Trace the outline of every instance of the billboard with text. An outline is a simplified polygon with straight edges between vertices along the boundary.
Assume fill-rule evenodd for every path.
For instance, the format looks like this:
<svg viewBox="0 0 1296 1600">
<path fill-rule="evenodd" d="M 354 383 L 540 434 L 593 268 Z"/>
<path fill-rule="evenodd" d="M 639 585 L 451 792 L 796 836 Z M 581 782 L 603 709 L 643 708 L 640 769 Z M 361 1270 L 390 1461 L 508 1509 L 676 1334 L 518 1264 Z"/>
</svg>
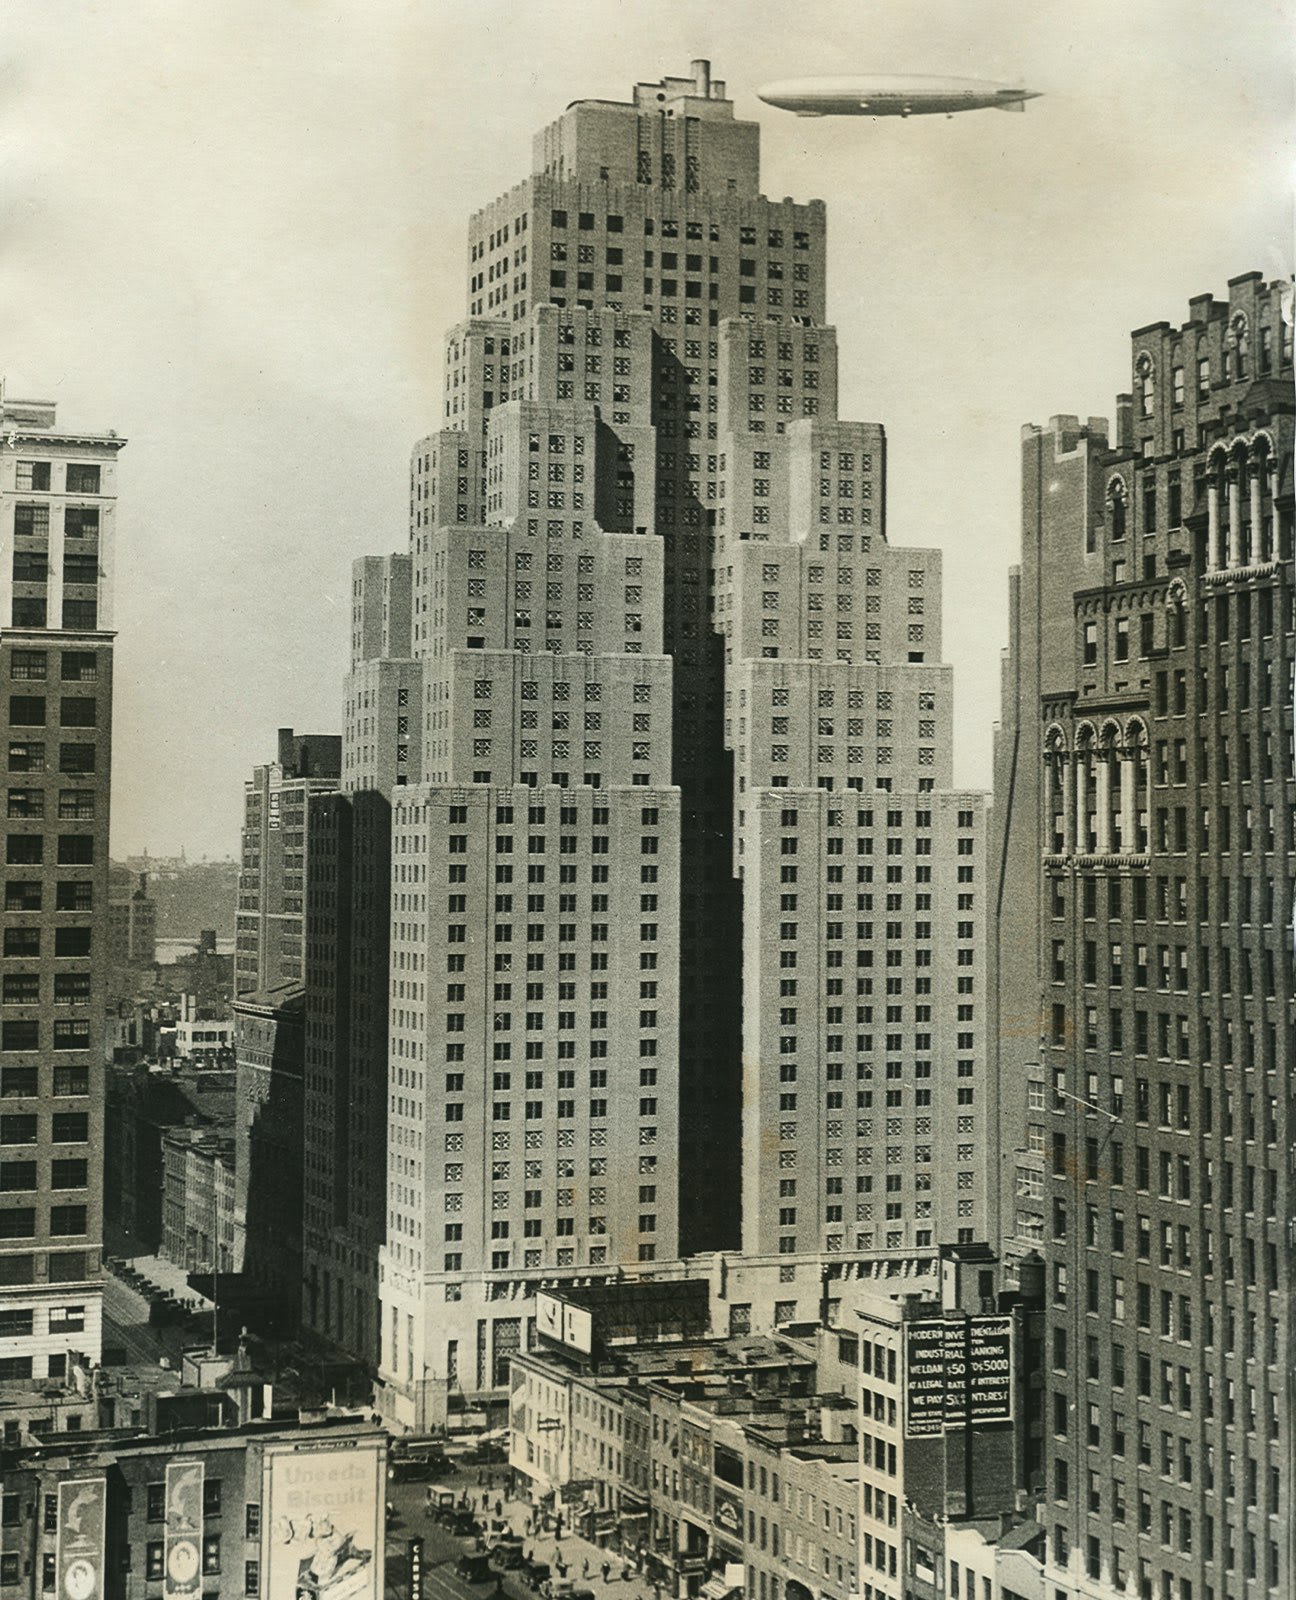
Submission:
<svg viewBox="0 0 1296 1600">
<path fill-rule="evenodd" d="M 263 1594 L 274 1600 L 381 1600 L 384 1588 L 384 1487 L 386 1440 L 380 1437 L 350 1438 L 265 1446 L 263 1461 Z"/>
<path fill-rule="evenodd" d="M 905 1324 L 904 1431 L 908 1438 L 932 1437 L 952 1429 L 1013 1420 L 1012 1317 L 999 1314 L 917 1321 Z"/>
</svg>

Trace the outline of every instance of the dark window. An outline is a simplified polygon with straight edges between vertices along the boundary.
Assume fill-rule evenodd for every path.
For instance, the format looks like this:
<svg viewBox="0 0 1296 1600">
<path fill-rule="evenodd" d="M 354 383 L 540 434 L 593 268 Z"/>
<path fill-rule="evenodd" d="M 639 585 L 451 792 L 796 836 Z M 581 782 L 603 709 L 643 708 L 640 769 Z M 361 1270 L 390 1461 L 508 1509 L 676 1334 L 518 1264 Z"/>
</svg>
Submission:
<svg viewBox="0 0 1296 1600">
<path fill-rule="evenodd" d="M 66 485 L 68 494 L 99 494 L 100 488 L 101 466 L 96 464 L 68 463 Z"/>
<path fill-rule="evenodd" d="M 47 676 L 47 663 L 46 652 L 39 650 L 16 649 L 12 653 L 10 671 L 12 679 L 24 681 L 44 681 Z"/>
<path fill-rule="evenodd" d="M 37 741 L 24 741 L 22 742 L 10 742 L 8 749 L 8 767 L 11 772 L 32 773 L 40 773 L 45 771 L 46 763 L 45 743 Z"/>
<path fill-rule="evenodd" d="M 31 1239 L 35 1238 L 36 1214 L 34 1207 L 9 1207 L 0 1209 L 0 1239 Z"/>
<path fill-rule="evenodd" d="M 94 839 L 92 835 L 65 834 L 59 836 L 57 855 L 58 865 L 91 865 L 94 860 Z"/>
<path fill-rule="evenodd" d="M 61 659 L 61 679 L 66 682 L 93 682 L 97 680 L 97 654 L 92 651 L 63 651 Z"/>
<path fill-rule="evenodd" d="M 75 1282 L 83 1280 L 86 1276 L 86 1253 L 79 1251 L 69 1251 L 51 1252 L 48 1258 L 48 1276 L 50 1282 Z M 84 1208 L 64 1208 L 70 1210 L 81 1210 L 84 1219 Z M 84 1220 L 81 1229 L 68 1231 L 85 1232 Z M 59 1231 L 52 1227 L 53 1232 Z"/>
<path fill-rule="evenodd" d="M 26 726 L 43 727 L 46 719 L 46 704 L 44 696 L 11 696 L 9 704 L 9 720 L 12 726 Z"/>
<path fill-rule="evenodd" d="M 73 599 L 65 597 L 63 601 L 62 625 L 65 629 L 80 630 L 95 630 L 98 625 L 97 601 Z"/>
<path fill-rule="evenodd" d="M 62 743 L 60 747 L 60 772 L 68 774 L 93 774 L 96 766 L 96 753 L 94 744 L 79 744 Z"/>
<path fill-rule="evenodd" d="M 0 1253 L 0 1284 L 7 1285 L 30 1284 L 34 1282 L 34 1273 L 35 1257 L 30 1254 L 22 1254 Z"/>
<path fill-rule="evenodd" d="M 78 507 L 68 506 L 65 511 L 65 537 L 73 539 L 97 535 L 99 528 L 99 509 L 95 507 Z"/>
<path fill-rule="evenodd" d="M 95 727 L 97 720 L 97 704 L 94 698 L 81 696 L 73 697 L 65 696 L 61 698 L 60 722 L 63 727 Z"/>
<path fill-rule="evenodd" d="M 99 564 L 96 556 L 83 554 L 65 554 L 62 571 L 65 584 L 90 585 L 97 584 L 99 573 Z"/>
<path fill-rule="evenodd" d="M 37 552 L 18 550 L 13 554 L 12 573 L 14 583 L 45 583 L 48 578 L 48 555 L 42 551 Z"/>
</svg>

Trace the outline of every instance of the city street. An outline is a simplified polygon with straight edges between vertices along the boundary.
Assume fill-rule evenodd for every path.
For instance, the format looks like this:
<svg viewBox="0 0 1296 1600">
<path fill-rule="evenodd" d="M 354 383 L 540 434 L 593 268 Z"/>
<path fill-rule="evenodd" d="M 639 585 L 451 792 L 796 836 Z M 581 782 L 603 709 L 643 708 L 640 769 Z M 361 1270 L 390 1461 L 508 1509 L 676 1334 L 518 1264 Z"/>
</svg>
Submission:
<svg viewBox="0 0 1296 1600">
<path fill-rule="evenodd" d="M 557 1540 L 552 1532 L 531 1536 L 526 1531 L 532 1507 L 524 1500 L 506 1498 L 501 1486 L 507 1475 L 502 1465 L 490 1473 L 496 1487 L 489 1491 L 479 1484 L 476 1469 L 457 1469 L 440 1477 L 437 1484 L 468 1495 L 479 1521 L 494 1521 L 496 1502 L 502 1502 L 503 1517 L 512 1531 L 524 1537 L 527 1555 L 550 1566 L 558 1578 L 558 1560 L 566 1566 L 566 1577 L 578 1589 L 590 1590 L 598 1600 L 654 1600 L 654 1587 L 638 1572 L 622 1579 L 624 1565 L 620 1558 L 579 1536 L 565 1533 Z M 386 1600 L 407 1600 L 409 1589 L 408 1542 L 413 1535 L 424 1538 L 423 1593 L 446 1600 L 488 1600 L 498 1589 L 513 1600 L 536 1600 L 531 1589 L 514 1573 L 500 1575 L 500 1581 L 473 1585 L 453 1570 L 460 1553 L 477 1549 L 476 1540 L 457 1539 L 425 1514 L 426 1484 L 396 1483 L 389 1480 L 387 1494 L 395 1516 L 387 1531 Z M 603 1562 L 609 1563 L 609 1578 L 603 1581 Z M 482 1509 L 484 1500 L 489 1506 L 489 1519 Z"/>
<path fill-rule="evenodd" d="M 193 1333 L 182 1324 L 161 1327 L 150 1324 L 148 1300 L 108 1272 L 104 1278 L 104 1350 L 116 1347 L 125 1351 L 127 1362 L 157 1363 L 165 1357 L 178 1366 L 182 1347 L 195 1341 Z"/>
</svg>

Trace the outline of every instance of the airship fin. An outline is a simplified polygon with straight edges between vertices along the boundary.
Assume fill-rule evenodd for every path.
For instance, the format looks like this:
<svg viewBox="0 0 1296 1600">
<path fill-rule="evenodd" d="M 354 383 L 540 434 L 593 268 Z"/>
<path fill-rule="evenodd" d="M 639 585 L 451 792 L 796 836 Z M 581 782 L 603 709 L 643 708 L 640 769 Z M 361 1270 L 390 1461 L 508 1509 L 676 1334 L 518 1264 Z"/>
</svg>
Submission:
<svg viewBox="0 0 1296 1600">
<path fill-rule="evenodd" d="M 1025 98 L 1010 100 L 999 100 L 995 102 L 995 109 L 1008 112 L 1024 113 L 1025 105 Z"/>
</svg>

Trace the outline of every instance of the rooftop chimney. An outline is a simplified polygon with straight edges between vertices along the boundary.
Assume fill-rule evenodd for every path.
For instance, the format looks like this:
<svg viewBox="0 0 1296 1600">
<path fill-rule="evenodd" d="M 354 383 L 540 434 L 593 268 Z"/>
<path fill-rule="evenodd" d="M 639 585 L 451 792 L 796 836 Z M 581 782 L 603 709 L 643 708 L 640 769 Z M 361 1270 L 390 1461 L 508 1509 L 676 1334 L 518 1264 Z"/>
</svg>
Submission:
<svg viewBox="0 0 1296 1600">
<path fill-rule="evenodd" d="M 691 69 L 696 89 L 700 98 L 710 98 L 710 62 L 706 59 L 696 59 L 691 62 Z"/>
</svg>

